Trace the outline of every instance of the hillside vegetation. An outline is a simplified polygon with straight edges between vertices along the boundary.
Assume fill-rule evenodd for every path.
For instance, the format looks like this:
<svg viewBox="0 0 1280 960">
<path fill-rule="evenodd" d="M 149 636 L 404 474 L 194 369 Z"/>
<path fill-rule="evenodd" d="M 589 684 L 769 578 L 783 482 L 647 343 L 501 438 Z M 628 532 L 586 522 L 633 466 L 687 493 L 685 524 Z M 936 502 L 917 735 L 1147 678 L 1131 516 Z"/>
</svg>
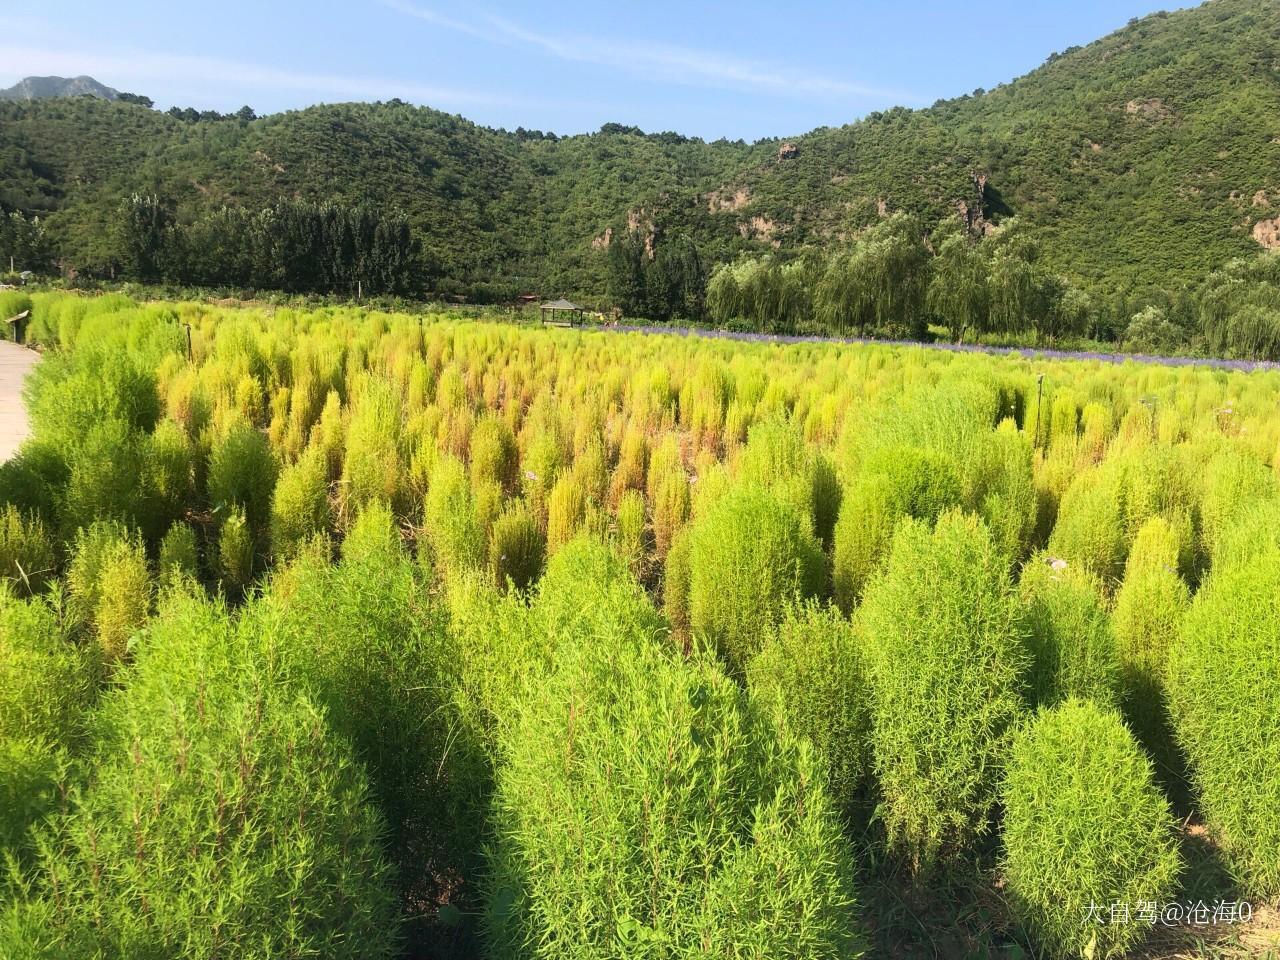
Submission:
<svg viewBox="0 0 1280 960">
<path fill-rule="evenodd" d="M 1015 218 L 1040 250 L 1044 267 L 1090 295 L 1097 314 L 1091 334 L 1120 338 L 1134 315 L 1154 305 L 1184 328 L 1196 323 L 1188 297 L 1212 271 L 1280 240 L 1280 9 L 1275 0 L 1214 0 L 1195 9 L 1146 17 L 1086 47 L 1064 51 L 1024 78 L 917 110 L 893 109 L 845 126 L 751 144 L 701 140 L 609 123 L 596 133 L 572 136 L 486 129 L 458 117 L 398 102 L 326 105 L 255 119 L 251 110 L 223 115 L 175 110 L 162 114 L 134 104 L 75 97 L 0 104 L 0 207 L 44 220 L 40 241 L 5 240 L 23 257 L 102 277 L 131 273 L 118 236 L 121 202 L 135 195 L 155 198 L 180 228 L 232 206 L 254 214 L 283 202 L 384 206 L 405 214 L 420 242 L 422 261 L 414 289 L 498 300 L 526 291 L 568 295 L 648 313 L 697 314 L 700 301 L 668 296 L 655 311 L 627 278 L 628 243 L 644 256 L 686 261 L 664 285 L 703 285 L 715 266 L 746 253 L 792 259 L 807 252 L 840 250 L 885 215 L 908 213 L 930 234 L 963 223 L 978 237 Z M 175 264 L 172 279 L 188 282 L 201 271 Z"/>
</svg>

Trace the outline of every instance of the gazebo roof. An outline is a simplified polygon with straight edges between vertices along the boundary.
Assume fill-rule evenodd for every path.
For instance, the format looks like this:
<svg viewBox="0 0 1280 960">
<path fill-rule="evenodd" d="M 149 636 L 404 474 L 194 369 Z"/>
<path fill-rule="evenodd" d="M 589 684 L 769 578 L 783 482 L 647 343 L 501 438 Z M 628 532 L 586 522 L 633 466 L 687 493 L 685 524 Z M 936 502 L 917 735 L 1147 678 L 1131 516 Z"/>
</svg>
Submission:
<svg viewBox="0 0 1280 960">
<path fill-rule="evenodd" d="M 547 302 L 540 305 L 540 309 L 581 311 L 583 308 L 565 299 L 560 299 Z"/>
</svg>

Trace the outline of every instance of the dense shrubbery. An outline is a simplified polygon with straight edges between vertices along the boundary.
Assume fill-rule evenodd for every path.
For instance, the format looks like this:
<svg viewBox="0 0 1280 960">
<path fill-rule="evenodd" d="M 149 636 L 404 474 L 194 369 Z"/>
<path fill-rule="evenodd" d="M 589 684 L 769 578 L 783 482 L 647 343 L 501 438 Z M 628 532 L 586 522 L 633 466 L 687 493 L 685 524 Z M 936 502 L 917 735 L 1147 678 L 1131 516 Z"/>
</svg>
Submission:
<svg viewBox="0 0 1280 960">
<path fill-rule="evenodd" d="M 1189 761 L 1205 817 L 1227 855 L 1235 877 L 1249 894 L 1271 898 L 1280 893 L 1280 714 L 1275 708 L 1280 691 L 1280 554 L 1273 549 L 1239 567 L 1213 574 L 1191 607 L 1173 648 L 1165 675 L 1174 729 Z"/>
<path fill-rule="evenodd" d="M 722 944 L 751 955 L 789 957 L 845 957 L 857 955 L 857 932 L 848 859 L 814 753 L 754 717 L 741 690 L 709 660 L 683 665 L 639 622 L 571 622 L 560 635 L 549 675 L 528 697 L 503 739 L 496 806 L 498 824 L 485 919 L 493 954 L 500 957 L 593 957 L 612 952 L 687 952 Z"/>
<path fill-rule="evenodd" d="M 1028 561 L 1020 576 L 1020 593 L 1024 606 L 1024 622 L 1031 650 L 1030 701 L 1038 707 L 1051 707 L 1073 698 L 1091 700 L 1102 706 L 1117 706 L 1120 698 L 1120 675 L 1115 640 L 1102 598 L 1100 585 L 1090 574 L 1060 559 L 1041 554 Z"/>
<path fill-rule="evenodd" d="M 1003 777 L 1008 768 L 1006 851 L 1024 921 L 1047 952 L 1084 951 L 1050 901 L 1107 892 L 1160 869 L 1098 861 L 1097 850 L 1149 849 L 1159 796 L 1112 711 L 1123 713 L 1176 801 L 1203 814 L 1245 890 L 1275 893 L 1273 649 L 1280 454 L 1275 376 L 989 358 L 912 350 L 593 336 L 336 309 L 304 313 L 37 295 L 33 320 L 48 349 L 29 385 L 36 435 L 0 471 L 0 836 L 10 862 L 0 914 L 0 952 L 196 955 L 312 952 L 385 956 L 404 929 L 462 953 L 487 935 L 495 955 L 702 951 L 705 938 L 737 954 L 848 955 L 861 928 L 887 944 L 903 932 L 878 897 L 903 883 L 989 900 Z M 1068 759 L 1077 742 L 1092 742 L 1127 776 L 1113 781 Z M 848 884 L 854 860 L 869 880 L 874 918 L 857 918 Z M 1037 869 L 1055 850 L 1076 850 L 1077 871 Z M 1102 818 L 1073 833 L 1065 797 Z"/>
<path fill-rule="evenodd" d="M 825 575 L 822 553 L 802 518 L 792 506 L 757 487 L 748 486 L 725 495 L 691 530 L 688 606 L 690 628 L 696 636 L 705 639 L 720 651 L 733 672 L 740 674 L 760 646 L 766 633 L 780 620 L 786 603 L 823 592 Z"/>
<path fill-rule="evenodd" d="M 40 882 L 30 893 L 49 909 L 44 924 L 73 952 L 149 956 L 216 956 L 229 950 L 248 957 L 317 950 L 331 956 L 388 955 L 395 941 L 394 903 L 378 842 L 382 825 L 365 801 L 365 777 L 342 740 L 329 733 L 323 714 L 307 701 L 267 683 L 252 650 L 219 610 L 201 601 L 177 598 L 154 625 L 152 639 L 127 672 L 127 683 L 109 697 L 95 725 L 94 782 L 73 794 L 69 811 L 51 822 L 40 840 Z"/>
<path fill-rule="evenodd" d="M 1041 714 L 1014 739 L 1003 786 L 1005 866 L 1007 888 L 1016 910 L 1050 956 L 1068 958 L 1122 956 L 1148 932 L 1143 923 L 1110 917 L 1111 904 L 1122 904 L 1135 914 L 1143 903 L 1163 906 L 1174 897 L 1181 862 L 1174 842 L 1176 826 L 1167 802 L 1155 785 L 1151 764 L 1114 710 L 1072 698 Z"/>
<path fill-rule="evenodd" d="M 810 604 L 788 610 L 782 621 L 747 667 L 748 687 L 753 698 L 763 705 L 780 729 L 809 741 L 827 772 L 829 796 L 842 812 L 848 812 L 856 802 L 870 772 L 871 718 L 871 695 L 857 629 L 836 610 Z"/>
<path fill-rule="evenodd" d="M 920 521 L 907 520 L 899 527 L 886 568 L 869 587 L 859 615 L 874 694 L 873 757 L 883 796 L 883 815 L 892 846 L 902 851 L 914 867 L 925 870 L 988 831 L 1009 734 L 1023 711 L 1023 677 L 1027 664 L 1019 610 L 1007 578 L 1006 565 L 982 523 L 957 512 L 944 515 L 933 533 Z"/>
</svg>

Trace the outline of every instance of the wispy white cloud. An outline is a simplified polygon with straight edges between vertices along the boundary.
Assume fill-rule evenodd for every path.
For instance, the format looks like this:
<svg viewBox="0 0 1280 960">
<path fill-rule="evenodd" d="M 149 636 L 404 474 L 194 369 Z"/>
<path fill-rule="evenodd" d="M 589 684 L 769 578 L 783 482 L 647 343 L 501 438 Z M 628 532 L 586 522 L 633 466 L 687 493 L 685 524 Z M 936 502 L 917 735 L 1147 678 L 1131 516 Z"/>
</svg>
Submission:
<svg viewBox="0 0 1280 960">
<path fill-rule="evenodd" d="M 890 99 L 908 103 L 922 102 L 916 95 L 822 75 L 784 64 L 750 60 L 701 49 L 585 35 L 555 35 L 535 30 L 496 14 L 480 12 L 477 20 L 460 20 L 405 0 L 380 0 L 385 7 L 434 25 L 493 43 L 533 49 L 564 61 L 596 65 L 674 84 L 802 96 Z"/>
<path fill-rule="evenodd" d="M 116 55 L 90 51 L 0 44 L 0 66 L 15 79 L 32 74 L 76 75 L 89 74 L 108 85 L 126 89 L 133 84 L 155 82 L 183 94 L 195 87 L 206 95 L 251 99 L 264 91 L 298 91 L 316 98 L 367 99 L 399 98 L 439 106 L 511 105 L 522 102 L 515 98 L 478 91 L 421 84 L 393 79 L 319 72 L 296 71 L 211 57 L 130 51 Z"/>
</svg>

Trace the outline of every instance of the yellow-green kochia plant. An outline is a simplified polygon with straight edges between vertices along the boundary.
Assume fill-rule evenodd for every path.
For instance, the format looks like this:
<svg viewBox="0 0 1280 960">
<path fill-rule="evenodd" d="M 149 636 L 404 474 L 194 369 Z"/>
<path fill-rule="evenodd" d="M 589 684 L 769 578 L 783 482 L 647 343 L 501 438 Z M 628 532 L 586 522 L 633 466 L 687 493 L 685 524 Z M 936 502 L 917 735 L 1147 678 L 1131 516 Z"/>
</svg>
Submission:
<svg viewBox="0 0 1280 960">
<path fill-rule="evenodd" d="M 714 644 L 734 674 L 741 674 L 750 658 L 758 651 L 767 632 L 781 619 L 786 603 L 823 593 L 826 575 L 824 556 L 805 519 L 791 505 L 759 487 L 747 484 L 726 494 L 692 527 L 689 560 L 688 618 L 693 635 Z"/>
<path fill-rule="evenodd" d="M 974 516 L 954 511 L 940 518 L 934 531 L 923 521 L 909 519 L 900 524 L 886 568 L 869 586 L 859 614 L 873 689 L 873 757 L 890 844 L 922 873 L 989 830 L 1009 734 L 1024 711 L 1023 686 L 1028 663 L 1019 606 L 1007 578 L 1007 558 L 994 544 L 985 526 Z"/>
<path fill-rule="evenodd" d="M 851 484 L 840 507 L 834 533 L 833 580 L 836 600 L 845 612 L 851 611 L 861 598 L 867 584 L 883 564 L 889 552 L 897 523 L 905 517 L 913 517 L 933 523 L 944 510 L 960 505 L 961 483 L 955 462 L 946 454 L 904 445 L 882 448 L 871 455 Z"/>
<path fill-rule="evenodd" d="M 1126 955 L 1151 929 L 1136 917 L 1143 903 L 1156 910 L 1175 897 L 1182 861 L 1176 844 L 1177 828 L 1167 801 L 1155 783 L 1152 764 L 1115 709 L 1073 698 L 1040 713 L 1014 738 L 1003 788 L 1004 875 L 1013 910 L 1049 957 L 1091 960 Z M 1124 905 L 1130 919 L 1112 921 L 1111 904 Z"/>
<path fill-rule="evenodd" d="M 1097 579 L 1080 565 L 1042 552 L 1028 560 L 1020 573 L 1019 594 L 1024 607 L 1024 622 L 1032 660 L 1029 675 L 1029 693 L 1032 706 L 1051 707 L 1072 697 L 1090 699 L 1102 705 L 1115 706 L 1119 703 L 1120 679 L 1115 640 L 1102 598 L 1102 588 Z"/>
<path fill-rule="evenodd" d="M 0 924 L 0 956 L 26 955 L 31 943 L 57 943 L 68 956 L 193 957 L 328 956 L 342 959 L 394 957 L 398 943 L 396 903 L 380 843 L 383 825 L 368 800 L 365 774 L 345 737 L 334 736 L 315 702 L 269 677 L 253 642 L 213 604 L 175 595 L 155 624 L 154 642 L 144 645 L 97 716 L 93 787 L 72 793 L 68 811 L 41 828 L 37 880 L 25 890 L 17 924 Z"/>
<path fill-rule="evenodd" d="M 1280 550 L 1273 549 L 1259 557 L 1211 575 L 1194 600 L 1171 651 L 1164 680 L 1175 734 L 1188 759 L 1204 817 L 1223 850 L 1235 880 L 1248 895 L 1271 898 L 1280 893 L 1280 708 Z"/>
<path fill-rule="evenodd" d="M 559 642 L 548 677 L 528 691 L 515 719 L 502 733 L 484 926 L 492 958 L 594 959 L 604 956 L 724 956 L 845 960 L 860 955 L 849 856 L 826 788 L 824 772 L 808 743 L 779 735 L 711 656 L 698 655 L 688 663 L 639 622 L 597 617 L 579 620 Z"/>
<path fill-rule="evenodd" d="M 860 641 L 855 626 L 835 608 L 810 602 L 788 610 L 781 623 L 747 667 L 748 688 L 752 698 L 765 709 L 780 729 L 809 740 L 826 770 L 830 795 L 841 815 L 851 813 L 870 769 L 871 703 Z"/>
</svg>

